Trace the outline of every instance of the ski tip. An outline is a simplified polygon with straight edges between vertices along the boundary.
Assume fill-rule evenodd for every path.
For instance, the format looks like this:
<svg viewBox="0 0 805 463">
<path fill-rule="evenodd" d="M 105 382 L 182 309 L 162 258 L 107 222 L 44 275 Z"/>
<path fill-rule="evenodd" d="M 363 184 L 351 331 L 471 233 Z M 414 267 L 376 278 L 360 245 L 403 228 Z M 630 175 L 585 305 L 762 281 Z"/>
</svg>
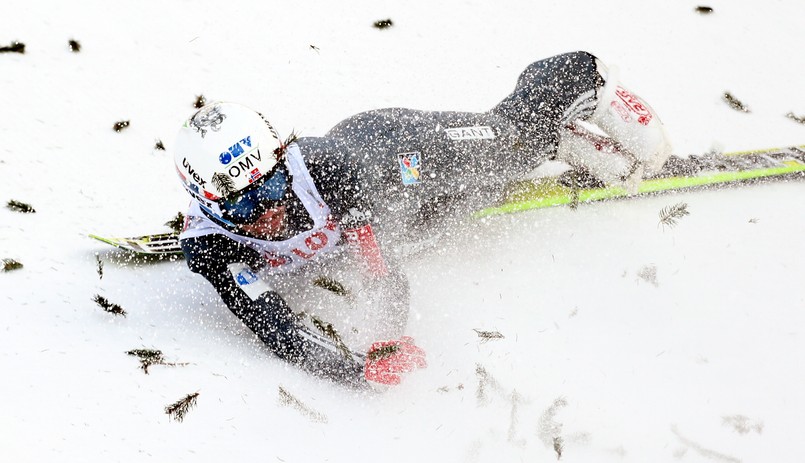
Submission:
<svg viewBox="0 0 805 463">
<path fill-rule="evenodd" d="M 120 244 L 119 243 L 111 239 L 93 234 L 87 234 L 88 237 L 105 243 L 119 248 Z"/>
<path fill-rule="evenodd" d="M 108 237 L 92 234 L 86 235 L 91 238 L 120 249 L 133 252 L 138 254 L 161 255 L 167 256 L 172 255 L 179 255 L 183 253 L 179 241 L 179 234 L 175 233 L 161 233 L 157 234 L 147 235 L 132 237 Z"/>
</svg>

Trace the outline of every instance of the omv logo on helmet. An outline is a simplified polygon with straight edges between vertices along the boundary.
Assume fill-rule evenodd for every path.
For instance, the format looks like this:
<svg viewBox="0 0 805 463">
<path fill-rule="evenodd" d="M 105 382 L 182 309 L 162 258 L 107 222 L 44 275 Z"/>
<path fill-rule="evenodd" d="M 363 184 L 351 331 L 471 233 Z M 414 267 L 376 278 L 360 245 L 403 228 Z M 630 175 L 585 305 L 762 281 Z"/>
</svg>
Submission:
<svg viewBox="0 0 805 463">
<path fill-rule="evenodd" d="M 244 145 L 247 147 L 252 147 L 251 136 L 247 136 L 230 147 L 219 155 L 219 160 L 221 164 L 226 165 L 230 163 L 236 158 L 241 155 L 245 152 Z"/>
</svg>

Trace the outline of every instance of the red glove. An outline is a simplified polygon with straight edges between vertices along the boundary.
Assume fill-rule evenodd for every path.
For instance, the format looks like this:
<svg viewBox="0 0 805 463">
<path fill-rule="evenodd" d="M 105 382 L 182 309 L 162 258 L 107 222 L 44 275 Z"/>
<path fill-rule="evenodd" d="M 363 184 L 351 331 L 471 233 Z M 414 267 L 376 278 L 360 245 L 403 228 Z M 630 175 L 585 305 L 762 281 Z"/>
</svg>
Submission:
<svg viewBox="0 0 805 463">
<path fill-rule="evenodd" d="M 364 372 L 366 380 L 389 385 L 398 385 L 401 381 L 401 373 L 407 373 L 419 368 L 427 368 L 424 350 L 414 345 L 411 337 L 405 336 L 398 340 L 377 342 L 372 345 L 367 355 Z"/>
</svg>

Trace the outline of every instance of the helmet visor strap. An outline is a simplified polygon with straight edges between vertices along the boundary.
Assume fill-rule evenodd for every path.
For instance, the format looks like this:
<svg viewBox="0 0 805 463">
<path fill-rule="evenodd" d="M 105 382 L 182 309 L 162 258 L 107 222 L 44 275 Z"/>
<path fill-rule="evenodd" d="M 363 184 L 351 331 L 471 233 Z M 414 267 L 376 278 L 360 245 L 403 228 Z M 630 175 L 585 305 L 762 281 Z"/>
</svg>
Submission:
<svg viewBox="0 0 805 463">
<path fill-rule="evenodd" d="M 285 195 L 288 187 L 288 178 L 283 169 L 278 169 L 270 176 L 265 176 L 261 182 L 246 189 L 231 197 L 223 199 L 219 203 L 224 218 L 236 224 L 244 224 L 253 223 L 269 209 L 273 207 L 277 207 Z"/>
</svg>

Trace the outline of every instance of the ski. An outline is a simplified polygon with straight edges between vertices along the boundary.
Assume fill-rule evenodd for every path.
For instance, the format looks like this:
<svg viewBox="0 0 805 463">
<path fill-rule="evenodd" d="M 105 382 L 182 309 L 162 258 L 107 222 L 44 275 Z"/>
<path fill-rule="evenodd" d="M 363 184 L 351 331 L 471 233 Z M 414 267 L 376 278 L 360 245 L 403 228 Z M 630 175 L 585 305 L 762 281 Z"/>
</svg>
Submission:
<svg viewBox="0 0 805 463">
<path fill-rule="evenodd" d="M 637 192 L 631 194 L 623 187 L 572 188 L 559 177 L 546 177 L 522 182 L 512 189 L 503 204 L 482 209 L 473 214 L 473 218 L 479 218 L 564 205 L 576 205 L 613 199 L 660 194 L 721 185 L 741 183 L 756 183 L 766 180 L 780 180 L 790 178 L 805 178 L 805 144 L 789 147 L 706 155 L 693 155 L 688 158 L 672 157 L 666 165 L 663 173 L 656 177 L 643 180 L 638 187 Z"/>
<path fill-rule="evenodd" d="M 88 235 L 89 237 L 113 246 L 140 254 L 169 255 L 182 253 L 178 237 L 179 233 L 162 233 L 132 237 L 105 237 L 92 234 Z"/>
<path fill-rule="evenodd" d="M 613 199 L 660 194 L 721 185 L 740 183 L 755 183 L 766 180 L 777 180 L 789 178 L 805 178 L 805 144 L 789 147 L 719 154 L 693 155 L 687 158 L 672 157 L 666 165 L 662 175 L 641 181 L 636 193 L 631 194 L 621 187 L 581 188 L 572 188 L 559 177 L 546 177 L 522 182 L 515 186 L 502 204 L 482 209 L 472 214 L 475 219 L 498 215 L 565 205 L 576 205 Z M 161 233 L 134 237 L 105 237 L 91 234 L 89 237 L 113 246 L 139 254 L 174 255 L 182 253 L 177 233 Z"/>
</svg>

